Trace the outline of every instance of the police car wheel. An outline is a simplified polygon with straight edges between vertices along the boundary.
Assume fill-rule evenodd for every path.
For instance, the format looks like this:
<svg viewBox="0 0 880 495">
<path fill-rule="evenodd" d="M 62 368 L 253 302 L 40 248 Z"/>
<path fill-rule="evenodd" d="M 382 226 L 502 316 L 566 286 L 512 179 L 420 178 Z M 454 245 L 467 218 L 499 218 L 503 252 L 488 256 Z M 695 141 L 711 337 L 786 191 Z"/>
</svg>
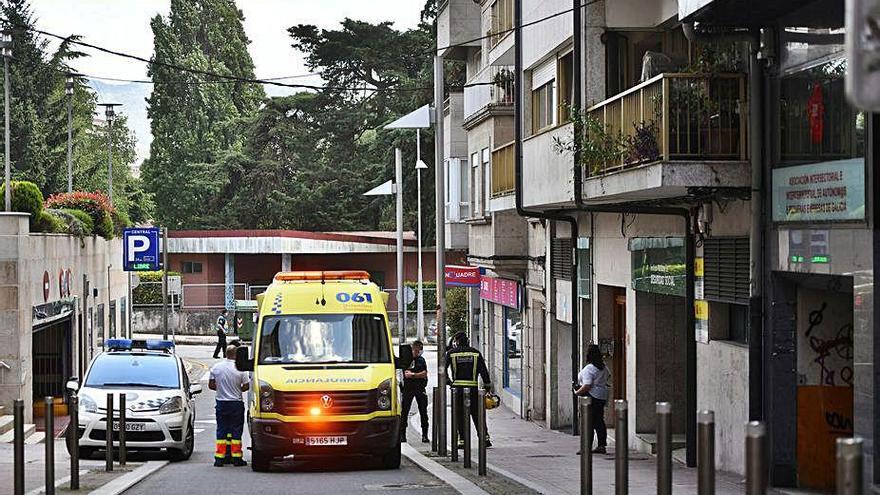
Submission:
<svg viewBox="0 0 880 495">
<path fill-rule="evenodd" d="M 183 449 L 174 449 L 170 451 L 170 457 L 172 461 L 176 462 L 188 460 L 192 455 L 194 448 L 194 431 L 192 427 L 189 427 L 186 439 Z"/>
</svg>

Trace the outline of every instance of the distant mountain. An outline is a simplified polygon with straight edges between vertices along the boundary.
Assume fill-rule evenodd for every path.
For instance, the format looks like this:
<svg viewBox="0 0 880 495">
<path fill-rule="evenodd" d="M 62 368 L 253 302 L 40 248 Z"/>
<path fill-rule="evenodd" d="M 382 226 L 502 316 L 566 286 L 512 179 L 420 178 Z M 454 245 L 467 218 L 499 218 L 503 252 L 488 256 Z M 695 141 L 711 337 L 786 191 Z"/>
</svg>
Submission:
<svg viewBox="0 0 880 495">
<path fill-rule="evenodd" d="M 121 103 L 122 107 L 116 112 L 126 114 L 129 126 L 134 133 L 137 139 L 136 147 L 138 160 L 137 167 L 149 154 L 150 144 L 152 140 L 149 120 L 147 116 L 147 99 L 151 92 L 152 86 L 148 84 L 129 83 L 119 84 L 107 83 L 95 80 L 90 80 L 89 85 L 98 94 L 98 102 Z"/>
</svg>

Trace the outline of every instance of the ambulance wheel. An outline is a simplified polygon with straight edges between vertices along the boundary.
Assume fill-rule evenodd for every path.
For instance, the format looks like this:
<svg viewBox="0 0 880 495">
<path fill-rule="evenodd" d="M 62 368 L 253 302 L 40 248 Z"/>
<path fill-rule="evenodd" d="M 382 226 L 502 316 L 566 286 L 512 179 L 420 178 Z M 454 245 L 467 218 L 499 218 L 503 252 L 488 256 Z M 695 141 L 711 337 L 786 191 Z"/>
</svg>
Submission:
<svg viewBox="0 0 880 495">
<path fill-rule="evenodd" d="M 382 469 L 399 469 L 401 462 L 401 444 L 398 442 L 394 448 L 384 454 L 381 459 L 381 465 Z"/>
<path fill-rule="evenodd" d="M 268 472 L 270 469 L 272 458 L 273 457 L 255 448 L 252 449 L 250 466 L 254 472 Z"/>
</svg>

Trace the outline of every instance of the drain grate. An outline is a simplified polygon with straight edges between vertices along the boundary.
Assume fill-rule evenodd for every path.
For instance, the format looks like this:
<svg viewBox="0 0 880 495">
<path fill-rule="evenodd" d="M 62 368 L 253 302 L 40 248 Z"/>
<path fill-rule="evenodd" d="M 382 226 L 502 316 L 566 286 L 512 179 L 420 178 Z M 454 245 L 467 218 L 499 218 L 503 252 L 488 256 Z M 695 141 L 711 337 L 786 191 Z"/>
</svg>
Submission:
<svg viewBox="0 0 880 495">
<path fill-rule="evenodd" d="M 425 483 L 402 483 L 376 484 L 364 485 L 364 489 L 367 491 L 388 491 L 403 490 L 424 489 L 443 488 L 445 484 L 437 482 L 427 482 Z"/>
</svg>

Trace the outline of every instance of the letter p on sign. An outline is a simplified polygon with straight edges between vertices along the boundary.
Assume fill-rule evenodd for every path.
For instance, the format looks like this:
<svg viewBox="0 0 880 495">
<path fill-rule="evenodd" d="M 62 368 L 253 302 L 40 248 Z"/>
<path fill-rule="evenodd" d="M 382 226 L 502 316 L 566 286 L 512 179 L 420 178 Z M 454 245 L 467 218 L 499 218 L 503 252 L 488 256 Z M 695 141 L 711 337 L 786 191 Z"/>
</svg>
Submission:
<svg viewBox="0 0 880 495">
<path fill-rule="evenodd" d="M 127 240 L 127 254 L 129 263 L 134 263 L 138 253 L 140 253 L 148 251 L 150 247 L 150 238 L 144 235 L 130 235 Z"/>
</svg>

